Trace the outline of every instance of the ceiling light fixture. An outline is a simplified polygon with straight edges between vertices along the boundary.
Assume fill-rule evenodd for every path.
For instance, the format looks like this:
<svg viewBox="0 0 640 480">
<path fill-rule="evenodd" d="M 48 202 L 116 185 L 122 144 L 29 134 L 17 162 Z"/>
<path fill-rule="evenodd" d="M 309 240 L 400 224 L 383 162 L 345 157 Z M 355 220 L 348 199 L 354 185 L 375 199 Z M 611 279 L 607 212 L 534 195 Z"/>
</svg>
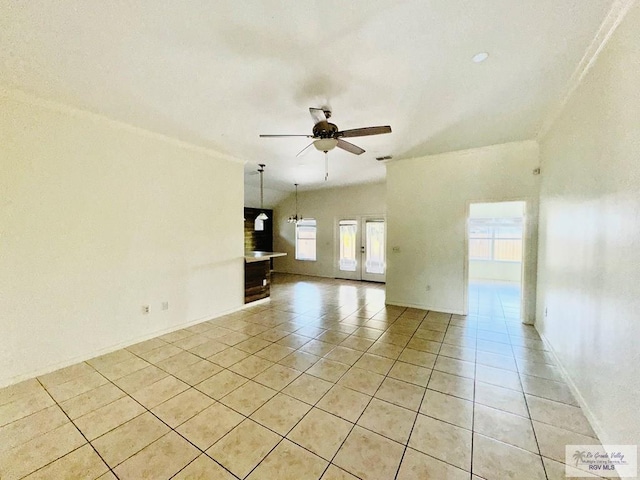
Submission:
<svg viewBox="0 0 640 480">
<path fill-rule="evenodd" d="M 486 52 L 479 52 L 472 57 L 472 61 L 475 63 L 481 63 L 488 59 L 490 53 Z"/>
<path fill-rule="evenodd" d="M 298 214 L 298 185 L 299 184 L 295 183 L 295 214 L 294 216 L 290 216 L 287 221 L 289 223 L 297 223 L 302 220 L 302 216 Z"/>
<path fill-rule="evenodd" d="M 325 153 L 335 148 L 338 144 L 338 140 L 334 138 L 320 138 L 313 142 L 315 148 L 320 151 L 325 152 Z"/>
<path fill-rule="evenodd" d="M 262 211 L 256 218 L 254 224 L 254 231 L 264 231 L 264 221 L 268 220 L 268 216 Z M 259 164 L 260 169 L 259 167 L 258 171 L 260 175 L 260 210 L 263 210 L 263 176 L 265 164 Z"/>
</svg>

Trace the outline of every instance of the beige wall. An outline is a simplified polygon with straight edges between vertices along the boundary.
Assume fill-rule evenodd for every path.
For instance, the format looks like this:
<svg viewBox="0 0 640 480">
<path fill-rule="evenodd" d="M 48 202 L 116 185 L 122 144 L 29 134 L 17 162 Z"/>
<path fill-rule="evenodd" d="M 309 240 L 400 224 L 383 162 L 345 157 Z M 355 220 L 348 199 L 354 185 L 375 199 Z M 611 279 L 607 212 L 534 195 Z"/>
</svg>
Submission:
<svg viewBox="0 0 640 480">
<path fill-rule="evenodd" d="M 539 165 L 537 142 L 521 142 L 388 163 L 387 167 L 388 257 L 387 284 L 387 302 L 445 312 L 462 313 L 466 310 L 465 296 L 466 284 L 466 223 L 470 203 L 496 201 L 527 200 L 527 231 L 525 259 L 525 313 L 527 322 L 533 320 L 535 296 L 535 280 L 538 179 L 532 172 Z"/>
<path fill-rule="evenodd" d="M 241 307 L 243 302 L 243 168 L 241 163 L 84 112 L 38 100 L 16 92 L 0 90 L 0 98 L 0 293 L 0 385 L 11 383 L 167 331 Z M 141 314 L 144 304 L 152 306 L 150 314 Z M 163 311 L 160 304 L 168 300 L 170 310 Z"/>
<path fill-rule="evenodd" d="M 570 378 L 584 408 L 603 442 L 615 444 L 640 444 L 640 257 L 640 4 L 636 4 L 602 52 L 594 66 L 570 99 L 564 111 L 541 142 L 542 174 L 537 328 L 549 342 Z"/>
<path fill-rule="evenodd" d="M 274 250 L 282 252 L 287 252 L 287 256 L 274 259 L 274 267 L 276 271 L 327 277 L 335 277 L 337 268 L 335 254 L 336 247 L 335 228 L 336 221 L 342 216 L 369 215 L 384 215 L 386 210 L 386 188 L 384 182 L 347 187 L 317 190 L 306 192 L 299 192 L 298 198 L 299 212 L 306 218 L 315 218 L 317 222 L 317 261 L 313 262 L 295 260 L 295 225 L 287 223 L 287 218 L 295 213 L 295 198 L 293 194 L 277 205 L 274 211 Z"/>
</svg>

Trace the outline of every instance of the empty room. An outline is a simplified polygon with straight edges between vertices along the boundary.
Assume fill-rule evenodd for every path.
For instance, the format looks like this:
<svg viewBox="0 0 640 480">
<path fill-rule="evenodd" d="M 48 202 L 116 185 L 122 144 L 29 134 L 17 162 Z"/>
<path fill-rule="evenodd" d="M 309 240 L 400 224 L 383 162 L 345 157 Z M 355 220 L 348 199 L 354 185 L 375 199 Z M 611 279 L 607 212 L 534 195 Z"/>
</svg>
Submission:
<svg viewBox="0 0 640 480">
<path fill-rule="evenodd" d="M 175 480 L 557 480 L 573 478 L 637 478 L 640 437 L 640 58 L 640 4 L 636 0 L 406 1 L 195 2 L 0 1 L 0 479 Z"/>
</svg>

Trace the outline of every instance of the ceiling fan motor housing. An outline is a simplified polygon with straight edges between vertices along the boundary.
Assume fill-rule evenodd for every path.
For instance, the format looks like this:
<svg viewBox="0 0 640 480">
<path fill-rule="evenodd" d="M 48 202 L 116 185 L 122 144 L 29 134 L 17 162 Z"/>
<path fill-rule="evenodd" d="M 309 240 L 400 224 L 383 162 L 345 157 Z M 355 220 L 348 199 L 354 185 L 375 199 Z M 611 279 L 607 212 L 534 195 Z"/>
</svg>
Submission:
<svg viewBox="0 0 640 480">
<path fill-rule="evenodd" d="M 338 128 L 335 124 L 325 121 L 319 121 L 313 128 L 313 136 L 319 138 L 332 138 L 338 132 Z"/>
</svg>

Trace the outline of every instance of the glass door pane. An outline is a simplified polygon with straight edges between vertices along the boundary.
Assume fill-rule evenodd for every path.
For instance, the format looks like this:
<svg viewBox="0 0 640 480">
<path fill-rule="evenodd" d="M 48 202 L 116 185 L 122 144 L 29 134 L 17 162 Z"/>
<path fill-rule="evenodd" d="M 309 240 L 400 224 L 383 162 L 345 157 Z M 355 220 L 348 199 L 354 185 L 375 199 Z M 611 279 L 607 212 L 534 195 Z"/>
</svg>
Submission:
<svg viewBox="0 0 640 480">
<path fill-rule="evenodd" d="M 339 223 L 339 267 L 340 271 L 355 272 L 357 268 L 357 259 L 356 255 L 357 247 L 357 220 L 341 220 Z"/>
<path fill-rule="evenodd" d="M 386 259 L 385 254 L 386 245 L 385 224 L 384 219 L 380 218 L 365 218 L 363 221 L 363 229 L 364 237 L 363 241 L 362 280 L 385 282 Z"/>
</svg>

